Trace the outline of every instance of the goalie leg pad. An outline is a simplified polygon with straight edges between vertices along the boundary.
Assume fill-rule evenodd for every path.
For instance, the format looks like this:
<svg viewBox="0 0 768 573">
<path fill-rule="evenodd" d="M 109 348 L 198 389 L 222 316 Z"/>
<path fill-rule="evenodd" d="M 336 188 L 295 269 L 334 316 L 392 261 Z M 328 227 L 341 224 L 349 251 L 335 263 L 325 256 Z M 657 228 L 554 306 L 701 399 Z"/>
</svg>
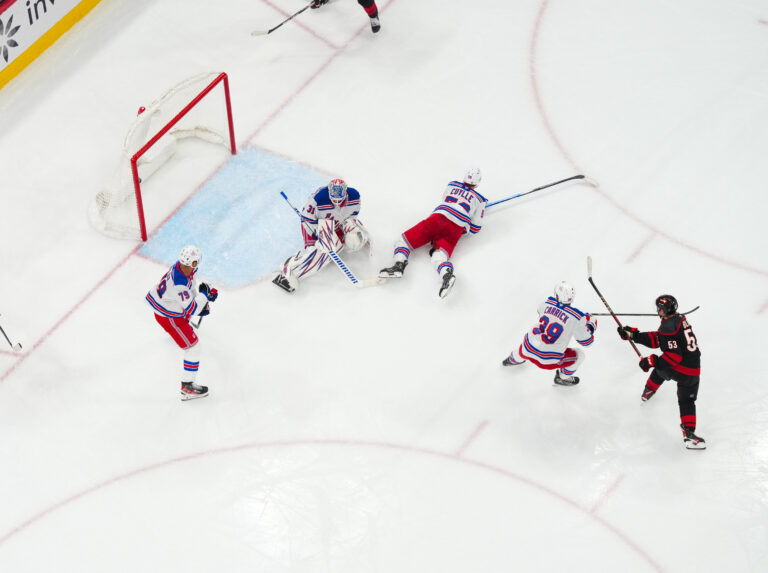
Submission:
<svg viewBox="0 0 768 573">
<path fill-rule="evenodd" d="M 316 246 L 312 246 L 299 251 L 296 255 L 285 262 L 282 272 L 293 288 L 297 288 L 299 280 L 302 280 L 316 273 L 324 267 L 330 260 L 329 254 Z"/>
</svg>

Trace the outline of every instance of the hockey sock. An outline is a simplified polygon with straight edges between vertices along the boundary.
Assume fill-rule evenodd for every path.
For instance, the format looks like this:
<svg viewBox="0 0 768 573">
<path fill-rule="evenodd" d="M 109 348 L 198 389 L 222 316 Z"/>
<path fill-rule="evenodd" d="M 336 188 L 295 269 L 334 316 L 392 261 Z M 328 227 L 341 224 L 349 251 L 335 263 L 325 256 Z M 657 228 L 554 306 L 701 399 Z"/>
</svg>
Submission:
<svg viewBox="0 0 768 573">
<path fill-rule="evenodd" d="M 182 375 L 181 382 L 195 382 L 199 367 L 200 345 L 199 342 L 190 348 L 185 349 L 184 354 Z"/>
<path fill-rule="evenodd" d="M 369 17 L 374 18 L 372 17 L 377 17 L 378 13 L 377 7 L 375 1 L 376 0 L 358 0 L 359 5 L 364 8 Z"/>
</svg>

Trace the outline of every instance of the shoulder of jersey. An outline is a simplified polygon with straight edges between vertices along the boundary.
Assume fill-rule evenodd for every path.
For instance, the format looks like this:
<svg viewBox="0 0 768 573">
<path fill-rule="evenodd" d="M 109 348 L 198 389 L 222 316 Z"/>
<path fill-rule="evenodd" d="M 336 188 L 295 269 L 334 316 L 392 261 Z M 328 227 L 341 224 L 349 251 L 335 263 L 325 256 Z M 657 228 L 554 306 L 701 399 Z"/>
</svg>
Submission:
<svg viewBox="0 0 768 573">
<path fill-rule="evenodd" d="M 462 182 L 456 181 L 451 181 L 448 185 L 451 187 L 455 187 L 472 193 L 476 195 L 481 202 L 486 202 L 489 200 L 481 194 L 475 189 L 473 189 Z"/>
<path fill-rule="evenodd" d="M 546 303 L 556 307 L 571 315 L 578 319 L 579 319 L 585 316 L 585 313 L 576 308 L 566 304 L 562 304 L 558 302 L 556 298 L 551 296 L 547 299 Z"/>
<path fill-rule="evenodd" d="M 349 186 L 347 189 L 347 205 L 352 206 L 360 204 L 360 194 L 358 190 Z"/>
<path fill-rule="evenodd" d="M 173 281 L 174 285 L 181 286 L 185 286 L 190 287 L 192 279 L 188 278 L 181 270 L 179 261 L 173 266 Z"/>
<path fill-rule="evenodd" d="M 661 321 L 661 324 L 659 328 L 659 332 L 666 333 L 675 333 L 680 327 L 681 322 L 685 318 L 679 314 L 675 314 L 675 315 L 667 319 Z"/>
<path fill-rule="evenodd" d="M 334 209 L 334 205 L 330 199 L 328 187 L 327 187 L 322 187 L 317 190 L 314 195 L 314 200 L 317 206 L 318 210 L 322 211 Z"/>
</svg>

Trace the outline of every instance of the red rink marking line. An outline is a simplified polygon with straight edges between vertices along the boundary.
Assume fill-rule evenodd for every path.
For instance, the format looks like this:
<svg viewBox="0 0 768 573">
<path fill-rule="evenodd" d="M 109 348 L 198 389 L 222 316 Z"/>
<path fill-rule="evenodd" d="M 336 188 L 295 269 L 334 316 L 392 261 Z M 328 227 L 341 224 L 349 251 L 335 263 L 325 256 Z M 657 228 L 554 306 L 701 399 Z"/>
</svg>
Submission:
<svg viewBox="0 0 768 573">
<path fill-rule="evenodd" d="M 485 428 L 489 422 L 487 420 L 483 420 L 465 440 L 462 444 L 456 451 L 454 454 L 457 457 L 461 457 L 463 453 L 476 438 Z"/>
<path fill-rule="evenodd" d="M 28 348 L 24 348 L 22 353 L 17 353 L 0 351 L 0 354 L 8 354 L 18 358 L 12 365 L 0 374 L 0 385 L 4 382 L 36 349 L 49 339 L 56 330 L 100 288 L 101 288 L 130 257 L 137 254 L 142 245 L 140 244 L 133 249 L 113 268 L 100 280 L 34 343 Z M 281 111 L 319 75 L 341 53 L 365 30 L 370 28 L 367 22 L 343 45 L 338 47 L 320 36 L 312 30 L 294 20 L 304 30 L 316 37 L 335 50 L 334 54 L 316 71 L 266 119 L 246 141 L 252 139 L 277 117 Z M 182 208 L 224 165 L 226 161 L 221 164 L 187 197 L 155 229 L 159 228 Z M 289 15 L 268 0 L 260 0 L 264 3 L 289 17 Z M 382 12 L 396 0 L 392 0 L 378 11 Z"/>
<path fill-rule="evenodd" d="M 236 453 L 240 451 L 307 446 L 365 447 L 375 449 L 388 449 L 442 459 L 463 464 L 507 478 L 529 487 L 552 498 L 591 519 L 613 535 L 656 571 L 664 573 L 662 567 L 629 536 L 597 514 L 558 492 L 540 483 L 505 469 L 484 462 L 471 460 L 452 454 L 417 447 L 385 442 L 324 439 L 316 440 L 293 440 L 249 443 L 237 446 L 224 447 L 181 456 L 141 467 L 98 483 L 51 505 L 30 517 L 0 536 L 0 546 L 51 514 L 88 496 L 106 489 L 111 486 L 145 474 L 171 466 L 220 454 Z"/>
<path fill-rule="evenodd" d="M 529 73 L 533 94 L 540 117 L 555 146 L 577 173 L 587 173 L 575 161 L 558 136 L 549 119 L 537 81 L 537 62 L 536 57 L 540 31 L 545 13 L 549 5 L 549 0 L 542 0 L 535 22 L 530 43 L 529 66 Z M 750 272 L 768 278 L 768 270 L 755 267 L 722 257 L 670 235 L 639 217 L 636 213 L 623 206 L 598 186 L 594 189 L 600 196 L 626 216 L 640 224 L 651 232 L 706 258 L 733 268 Z"/>
<path fill-rule="evenodd" d="M 624 479 L 626 475 L 620 474 L 609 487 L 604 490 L 590 510 L 590 513 L 594 514 L 621 483 Z"/>
</svg>

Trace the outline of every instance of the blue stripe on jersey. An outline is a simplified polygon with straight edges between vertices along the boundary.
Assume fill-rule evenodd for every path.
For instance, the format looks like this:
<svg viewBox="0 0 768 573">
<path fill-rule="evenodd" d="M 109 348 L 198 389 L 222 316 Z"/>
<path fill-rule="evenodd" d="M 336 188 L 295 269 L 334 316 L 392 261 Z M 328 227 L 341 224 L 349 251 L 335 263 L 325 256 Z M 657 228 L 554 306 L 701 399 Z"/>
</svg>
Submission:
<svg viewBox="0 0 768 573">
<path fill-rule="evenodd" d="M 579 319 L 585 316 L 585 314 L 576 308 L 563 303 L 559 303 L 555 297 L 549 297 L 546 302 L 551 305 L 556 307 L 564 311 L 572 316 L 578 320 Z"/>
<path fill-rule="evenodd" d="M 486 202 L 489 200 L 483 196 L 478 192 L 474 189 L 470 187 L 462 182 L 456 181 L 450 181 L 449 186 L 463 189 L 476 195 L 478 199 L 482 202 Z"/>
<path fill-rule="evenodd" d="M 564 352 L 544 352 L 540 351 L 533 346 L 530 342 L 527 333 L 526 335 L 523 344 L 526 350 L 532 354 L 543 360 L 560 360 L 564 356 Z"/>
<path fill-rule="evenodd" d="M 590 335 L 587 339 L 583 340 L 584 341 L 576 339 L 578 343 L 583 346 L 587 346 L 591 345 L 594 341 L 594 336 Z"/>
<path fill-rule="evenodd" d="M 183 285 L 190 289 L 192 282 L 192 278 L 186 276 L 183 272 L 180 267 L 181 263 L 177 261 L 173 268 L 173 281 L 175 285 Z M 197 268 L 193 268 L 192 277 L 194 277 L 197 271 Z"/>
<path fill-rule="evenodd" d="M 145 298 L 150 305 L 157 314 L 171 318 L 183 318 L 185 315 L 185 313 L 174 312 L 167 309 L 155 300 L 151 295 L 151 293 L 148 293 Z"/>
<path fill-rule="evenodd" d="M 455 217 L 463 222 L 467 224 L 471 224 L 471 218 L 465 214 L 447 205 L 440 205 L 433 211 L 436 213 L 443 211 Z"/>
</svg>

